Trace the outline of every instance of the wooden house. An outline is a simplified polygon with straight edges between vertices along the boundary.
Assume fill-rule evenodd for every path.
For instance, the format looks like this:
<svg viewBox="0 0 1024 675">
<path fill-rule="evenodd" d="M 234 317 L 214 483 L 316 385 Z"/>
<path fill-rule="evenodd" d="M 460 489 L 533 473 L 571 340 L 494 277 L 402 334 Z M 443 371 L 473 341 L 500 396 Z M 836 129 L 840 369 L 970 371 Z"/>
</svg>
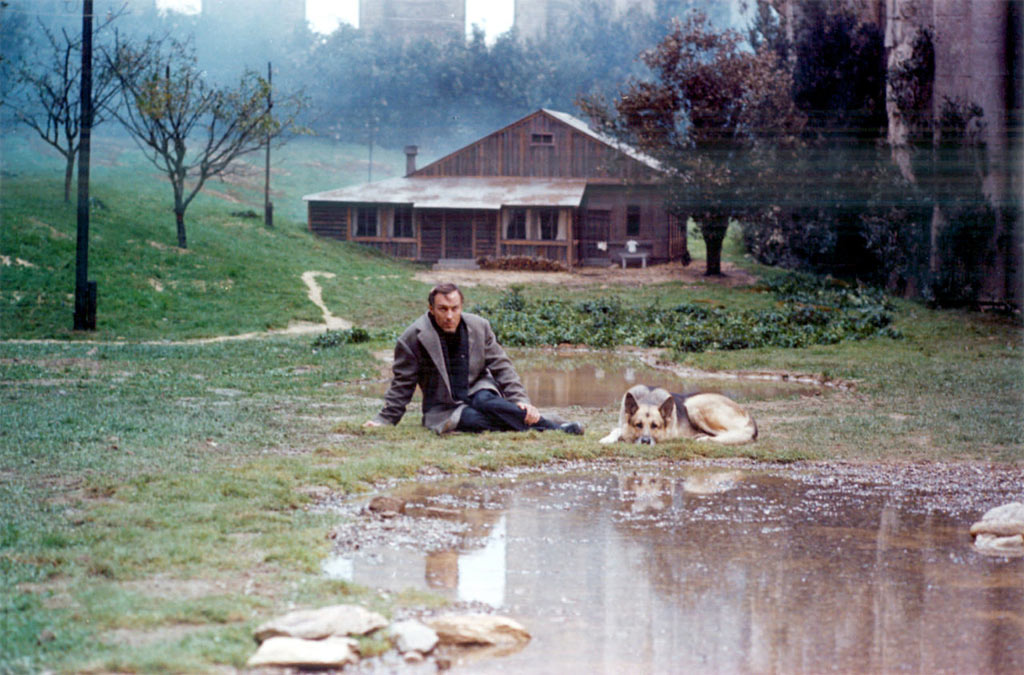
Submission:
<svg viewBox="0 0 1024 675">
<path fill-rule="evenodd" d="M 568 114 L 542 109 L 422 168 L 415 168 L 415 146 L 407 147 L 407 176 L 307 195 L 309 229 L 316 234 L 373 246 L 397 257 L 426 262 L 448 261 L 469 264 L 480 258 L 527 257 L 551 259 L 569 268 L 576 266 L 658 262 L 681 258 L 687 253 L 685 231 L 667 211 L 657 182 L 662 171 L 657 161 L 592 130 L 584 122 Z"/>
</svg>

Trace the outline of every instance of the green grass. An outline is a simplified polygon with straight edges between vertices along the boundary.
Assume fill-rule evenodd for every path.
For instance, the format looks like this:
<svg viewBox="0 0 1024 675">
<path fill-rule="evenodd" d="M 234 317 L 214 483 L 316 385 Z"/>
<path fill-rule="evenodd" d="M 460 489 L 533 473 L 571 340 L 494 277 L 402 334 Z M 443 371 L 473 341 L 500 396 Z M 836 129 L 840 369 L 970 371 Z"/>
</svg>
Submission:
<svg viewBox="0 0 1024 675">
<path fill-rule="evenodd" d="M 319 310 L 308 301 L 301 274 L 309 269 L 339 274 L 335 280 L 320 278 L 325 297 L 339 317 L 353 317 L 370 326 L 390 324 L 396 310 L 409 317 L 419 312 L 425 292 L 408 279 L 410 265 L 390 264 L 359 246 L 314 238 L 305 227 L 303 194 L 360 180 L 357 148 L 315 144 L 302 138 L 281 150 L 280 184 L 295 186 L 278 200 L 282 214 L 273 229 L 266 229 L 260 219 L 231 215 L 256 209 L 262 215 L 262 173 L 225 183 L 213 180 L 185 214 L 189 249 L 177 249 L 170 185 L 123 140 L 102 139 L 90 195 L 104 206 L 91 209 L 89 243 L 89 277 L 98 283 L 97 331 L 92 338 L 142 340 L 228 335 L 284 328 L 292 321 L 321 321 Z M 0 267 L 0 338 L 71 338 L 76 257 L 77 207 L 62 201 L 62 178 L 56 171 L 25 170 L 20 163 L 45 151 L 38 144 L 16 137 L 4 139 L 3 226 L 0 235 L 0 252 L 20 263 Z"/>
<path fill-rule="evenodd" d="M 398 427 L 366 431 L 359 425 L 380 407 L 380 397 L 365 385 L 382 370 L 372 352 L 391 349 L 389 337 L 422 311 L 427 287 L 412 278 L 419 267 L 380 256 L 359 246 L 315 239 L 303 227 L 301 195 L 364 178 L 363 150 L 302 139 L 276 155 L 277 223 L 273 231 L 231 212 L 262 207 L 261 180 L 218 182 L 188 212 L 190 250 L 175 251 L 169 188 L 125 142 L 103 141 L 92 189 L 106 207 L 94 210 L 89 275 L 99 283 L 99 330 L 89 334 L 71 332 L 75 209 L 63 204 L 59 164 L 32 142 L 4 137 L 0 253 L 12 260 L 0 273 L 0 672 L 195 672 L 242 666 L 253 650 L 252 628 L 289 607 L 356 601 L 390 614 L 397 605 L 435 606 L 440 600 L 415 591 L 383 599 L 377 592 L 324 578 L 319 572 L 333 519 L 308 510 L 314 491 L 356 495 L 382 479 L 414 477 L 426 465 L 454 473 L 542 464 L 556 459 L 746 457 L 763 460 L 1024 461 L 1024 346 L 1019 325 L 979 314 L 934 311 L 898 300 L 892 315 L 903 340 L 877 338 L 804 348 L 662 354 L 677 364 L 707 370 L 763 370 L 817 375 L 853 387 L 814 397 L 750 401 L 763 433 L 757 444 L 728 449 L 686 441 L 658 446 L 602 446 L 596 442 L 615 419 L 617 401 L 597 409 L 571 407 L 561 412 L 585 422 L 585 437 L 533 433 L 437 437 L 420 427 L 416 402 Z M 756 289 L 671 283 L 595 290 L 526 285 L 524 298 L 583 301 L 599 295 L 641 307 L 694 303 L 739 310 L 770 309 L 775 298 Z M 188 343 L 183 340 L 283 328 L 295 320 L 320 321 L 299 276 L 308 269 L 335 272 L 335 279 L 320 279 L 330 311 L 370 330 L 375 341 L 317 349 L 312 336 L 277 336 L 218 343 Z M 761 276 L 776 273 L 745 262 L 732 235 L 725 257 Z M 497 302 L 500 290 L 467 288 L 469 305 Z M 536 351 L 522 360 L 556 367 L 559 357 Z M 397 166 L 399 153 L 377 153 Z"/>
</svg>

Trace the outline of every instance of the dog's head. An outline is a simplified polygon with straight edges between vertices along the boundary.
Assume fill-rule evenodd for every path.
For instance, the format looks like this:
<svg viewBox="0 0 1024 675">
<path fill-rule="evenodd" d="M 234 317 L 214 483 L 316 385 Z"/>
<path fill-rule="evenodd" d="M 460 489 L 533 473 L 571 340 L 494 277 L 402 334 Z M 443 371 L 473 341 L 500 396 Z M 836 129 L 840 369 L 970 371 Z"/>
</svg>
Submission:
<svg viewBox="0 0 1024 675">
<path fill-rule="evenodd" d="M 666 440 L 669 427 L 676 424 L 676 406 L 672 395 L 663 389 L 657 388 L 652 389 L 639 385 L 627 391 L 623 401 L 623 440 L 644 444 L 652 444 Z"/>
</svg>

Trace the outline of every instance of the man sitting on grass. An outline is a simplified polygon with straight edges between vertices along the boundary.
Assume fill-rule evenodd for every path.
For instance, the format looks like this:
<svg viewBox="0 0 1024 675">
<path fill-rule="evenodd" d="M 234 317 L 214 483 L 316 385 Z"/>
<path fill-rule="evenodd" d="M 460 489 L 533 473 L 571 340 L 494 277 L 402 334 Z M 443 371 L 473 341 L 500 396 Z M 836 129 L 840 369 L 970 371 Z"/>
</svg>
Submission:
<svg viewBox="0 0 1024 675">
<path fill-rule="evenodd" d="M 462 312 L 464 296 L 455 284 L 447 283 L 436 286 L 428 295 L 429 311 L 412 323 L 398 339 L 394 353 L 393 376 L 382 410 L 363 425 L 369 427 L 398 424 L 418 384 L 423 394 L 423 425 L 440 434 L 451 431 L 511 431 L 556 429 L 571 434 L 583 434 L 583 429 L 578 422 L 557 422 L 541 416 L 537 408 L 530 403 L 520 379 L 506 353 L 498 343 L 489 322 L 480 316 Z"/>
</svg>

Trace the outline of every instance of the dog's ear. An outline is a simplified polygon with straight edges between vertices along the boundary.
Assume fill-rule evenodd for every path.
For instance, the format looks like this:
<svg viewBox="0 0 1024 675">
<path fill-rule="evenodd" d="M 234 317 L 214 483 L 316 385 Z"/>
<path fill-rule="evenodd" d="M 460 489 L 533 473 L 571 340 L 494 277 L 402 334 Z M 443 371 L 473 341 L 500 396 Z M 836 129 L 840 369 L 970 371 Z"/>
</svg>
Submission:
<svg viewBox="0 0 1024 675">
<path fill-rule="evenodd" d="M 624 398 L 624 409 L 627 417 L 631 416 L 638 410 L 639 406 L 632 393 L 627 391 Z"/>
<path fill-rule="evenodd" d="M 670 396 L 659 406 L 659 411 L 666 422 L 673 419 L 675 411 L 675 402 L 674 397 Z"/>
</svg>

